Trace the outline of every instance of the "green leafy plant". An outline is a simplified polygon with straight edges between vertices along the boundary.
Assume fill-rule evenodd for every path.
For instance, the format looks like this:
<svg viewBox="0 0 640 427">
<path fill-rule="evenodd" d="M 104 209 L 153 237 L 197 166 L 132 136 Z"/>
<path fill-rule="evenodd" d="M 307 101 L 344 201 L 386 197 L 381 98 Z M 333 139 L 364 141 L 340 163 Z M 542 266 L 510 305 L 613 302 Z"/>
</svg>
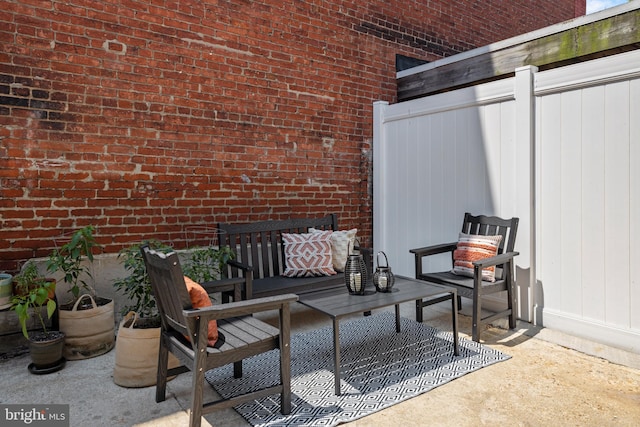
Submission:
<svg viewBox="0 0 640 427">
<path fill-rule="evenodd" d="M 27 262 L 19 273 L 13 277 L 13 282 L 15 286 L 16 293 L 24 294 L 28 292 L 32 287 L 36 286 L 40 286 L 46 280 L 39 272 L 35 263 L 31 262 Z"/>
<path fill-rule="evenodd" d="M 93 288 L 87 283 L 84 277 L 93 279 L 90 266 L 83 261 L 93 262 L 93 248 L 98 246 L 93 235 L 95 228 L 92 226 L 87 226 L 74 232 L 69 241 L 52 252 L 47 263 L 47 271 L 54 273 L 60 271 L 64 276 L 64 282 L 70 285 L 69 291 L 76 300 L 79 297 L 81 288 L 93 293 Z"/>
<path fill-rule="evenodd" d="M 55 312 L 57 305 L 55 301 L 51 296 L 55 294 L 55 281 L 49 280 L 40 275 L 35 264 L 29 262 L 20 273 L 14 276 L 14 282 L 16 286 L 17 293 L 12 296 L 11 303 L 11 309 L 17 313 L 19 322 L 24 336 L 29 340 L 29 334 L 27 328 L 27 323 L 30 313 L 39 320 L 42 330 L 45 334 L 48 333 L 44 317 L 42 315 L 42 307 L 46 305 L 47 317 L 51 318 Z"/>
<path fill-rule="evenodd" d="M 141 243 L 122 249 L 118 255 L 118 259 L 122 260 L 125 269 L 129 274 L 125 277 L 116 279 L 113 283 L 116 289 L 127 297 L 132 303 L 122 308 L 122 315 L 130 311 L 135 311 L 140 317 L 147 318 L 157 317 L 157 312 L 156 303 L 154 298 L 144 262 L 140 249 L 143 245 L 147 245 L 152 249 L 166 253 L 172 250 L 171 246 L 164 244 L 157 240 L 148 240 Z"/>
<path fill-rule="evenodd" d="M 121 312 L 123 315 L 130 311 L 134 311 L 142 318 L 152 318 L 157 316 L 157 308 L 140 248 L 146 244 L 152 249 L 165 253 L 175 250 L 171 246 L 154 239 L 150 239 L 123 249 L 119 252 L 118 257 L 122 262 L 125 269 L 128 274 L 124 277 L 114 280 L 113 284 L 116 290 L 128 298 L 131 303 L 123 307 Z M 234 258 L 234 253 L 228 246 L 220 249 L 212 247 L 203 247 L 195 249 L 188 254 L 183 271 L 185 275 L 200 283 L 218 279 L 225 276 L 224 272 L 227 261 Z"/>
<path fill-rule="evenodd" d="M 208 247 L 198 247 L 192 250 L 187 260 L 183 269 L 185 275 L 198 283 L 202 283 L 223 278 L 226 276 L 226 263 L 230 260 L 234 259 L 235 255 L 229 246 L 223 246 L 219 248 L 210 246 Z"/>
</svg>

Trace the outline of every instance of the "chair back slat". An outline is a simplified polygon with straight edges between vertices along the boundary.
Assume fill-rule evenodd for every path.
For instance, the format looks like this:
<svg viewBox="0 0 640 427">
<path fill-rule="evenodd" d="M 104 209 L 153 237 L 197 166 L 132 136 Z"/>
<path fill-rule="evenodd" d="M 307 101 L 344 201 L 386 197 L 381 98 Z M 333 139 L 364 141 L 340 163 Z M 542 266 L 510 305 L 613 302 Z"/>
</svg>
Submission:
<svg viewBox="0 0 640 427">
<path fill-rule="evenodd" d="M 177 253 L 173 252 L 166 254 L 151 249 L 147 246 L 143 246 L 141 250 L 159 313 L 161 317 L 162 326 L 165 331 L 174 330 L 183 335 L 189 335 L 186 320 L 183 314 L 183 309 L 193 309 L 185 283 L 184 278 Z"/>
</svg>

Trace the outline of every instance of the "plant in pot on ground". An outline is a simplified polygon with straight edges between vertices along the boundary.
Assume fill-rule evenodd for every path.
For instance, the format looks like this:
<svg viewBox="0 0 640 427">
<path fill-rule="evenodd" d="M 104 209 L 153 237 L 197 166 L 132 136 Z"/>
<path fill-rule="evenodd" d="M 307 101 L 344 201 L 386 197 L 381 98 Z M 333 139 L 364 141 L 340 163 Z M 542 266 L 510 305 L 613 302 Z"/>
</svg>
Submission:
<svg viewBox="0 0 640 427">
<path fill-rule="evenodd" d="M 125 270 L 128 274 L 124 277 L 116 279 L 113 283 L 116 290 L 124 295 L 128 300 L 128 304 L 123 307 L 120 314 L 124 315 L 131 311 L 136 312 L 140 319 L 147 319 L 149 320 L 139 321 L 140 324 L 147 324 L 151 327 L 158 327 L 160 324 L 155 301 L 140 248 L 144 245 L 148 245 L 152 249 L 166 253 L 172 251 L 172 247 L 157 240 L 147 240 L 140 244 L 133 245 L 123 249 L 119 252 L 118 257 L 122 262 Z"/>
<path fill-rule="evenodd" d="M 166 253 L 172 251 L 172 247 L 157 240 L 148 240 L 123 249 L 119 252 L 118 256 L 128 274 L 124 277 L 116 279 L 113 283 L 115 289 L 126 297 L 128 302 L 121 311 L 123 318 L 118 329 L 116 345 L 115 365 L 113 379 L 116 384 L 125 387 L 144 387 L 156 384 L 158 355 L 160 335 L 160 319 L 141 251 L 142 245 L 147 245 L 152 249 Z M 180 362 L 170 353 L 169 368 L 178 367 Z"/>
<path fill-rule="evenodd" d="M 123 318 L 118 329 L 114 373 L 113 377 L 115 384 L 126 387 L 144 387 L 156 384 L 158 355 L 160 335 L 160 322 L 155 301 L 140 248 L 145 245 L 155 250 L 166 253 L 173 251 L 171 246 L 153 239 L 122 249 L 118 256 L 128 274 L 114 281 L 114 288 L 128 298 L 128 303 L 122 309 Z M 218 249 L 211 247 L 203 247 L 185 253 L 186 258 L 184 272 L 187 276 L 200 283 L 221 277 L 227 260 L 233 259 L 233 252 L 228 248 Z M 180 366 L 179 360 L 170 354 L 168 368 Z"/>
<path fill-rule="evenodd" d="M 68 292 L 72 293 L 72 301 L 60 305 L 60 330 L 66 333 L 65 348 L 65 357 L 70 360 L 82 359 L 101 355 L 111 350 L 115 343 L 114 325 L 115 325 L 113 300 L 96 296 L 94 289 L 86 280 L 93 280 L 92 271 L 92 264 L 94 260 L 93 251 L 98 245 L 93 234 L 95 230 L 93 226 L 87 226 L 74 232 L 65 244 L 53 250 L 47 264 L 47 270 L 52 273 L 61 273 L 65 284 L 69 287 Z M 81 290 L 87 291 L 81 294 Z"/>
<path fill-rule="evenodd" d="M 46 308 L 46 317 L 50 319 L 55 315 L 57 305 L 55 299 L 55 288 L 56 282 L 41 276 L 34 263 L 28 263 L 19 274 L 14 277 L 15 291 L 11 301 L 11 309 L 15 311 L 24 336 L 28 339 L 32 362 L 29 366 L 29 371 L 35 374 L 44 374 L 54 372 L 60 369 L 64 366 L 63 350 L 65 338 L 65 334 L 59 331 L 48 329 L 43 313 Z M 28 320 L 32 316 L 37 320 L 37 331 L 28 332 Z"/>
</svg>

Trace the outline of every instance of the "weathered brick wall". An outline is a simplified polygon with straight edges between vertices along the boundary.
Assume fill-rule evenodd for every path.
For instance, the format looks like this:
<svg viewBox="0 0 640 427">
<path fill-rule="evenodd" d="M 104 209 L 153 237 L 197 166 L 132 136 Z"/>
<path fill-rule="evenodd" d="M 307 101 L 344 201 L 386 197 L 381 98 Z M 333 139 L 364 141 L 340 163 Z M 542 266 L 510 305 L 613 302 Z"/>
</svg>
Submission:
<svg viewBox="0 0 640 427">
<path fill-rule="evenodd" d="M 359 227 L 363 243 L 371 244 L 371 174 L 372 101 L 395 101 L 395 54 L 434 60 L 584 14 L 584 0 L 496 1 L 341 1 L 143 0 L 130 1 L 48 0 L 0 1 L 0 270 L 15 270 L 19 261 L 49 254 L 53 237 L 92 223 L 105 252 L 113 253 L 129 243 L 153 236 L 183 246 L 186 226 L 338 212 L 342 227 Z"/>
</svg>

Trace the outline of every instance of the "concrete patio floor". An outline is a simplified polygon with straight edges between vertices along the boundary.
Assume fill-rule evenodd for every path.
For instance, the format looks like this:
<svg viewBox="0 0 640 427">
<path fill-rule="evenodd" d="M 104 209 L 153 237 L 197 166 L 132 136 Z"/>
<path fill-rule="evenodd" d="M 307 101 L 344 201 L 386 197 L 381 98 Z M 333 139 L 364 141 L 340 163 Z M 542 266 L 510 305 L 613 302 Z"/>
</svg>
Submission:
<svg viewBox="0 0 640 427">
<path fill-rule="evenodd" d="M 473 372 L 422 395 L 346 425 L 351 426 L 465 426 L 492 425 L 543 426 L 640 426 L 640 356 L 521 323 L 518 330 L 510 331 L 497 327 L 488 328 L 482 335 L 482 342 L 512 356 L 509 360 Z M 39 376 L 30 374 L 26 368 L 30 362 L 28 353 L 0 360 L 0 403 L 70 404 L 70 426 L 128 426 L 187 426 L 191 376 L 186 373 L 168 383 L 167 401 L 155 403 L 155 387 L 128 389 L 115 385 L 112 378 L 115 350 L 104 355 L 82 361 L 69 361 L 64 369 L 54 374 Z M 332 324 L 328 318 L 295 303 L 292 312 L 293 333 Z M 249 425 L 232 409 L 205 415 L 202 426 L 236 427 Z M 450 313 L 445 305 L 425 308 L 425 323 L 443 330 L 450 330 Z M 461 336 L 469 339 L 470 318 L 462 315 L 460 319 Z M 403 317 L 415 319 L 413 303 L 408 303 L 401 306 Z M 9 340 L 3 336 L 0 353 L 6 352 Z M 276 317 L 267 312 L 263 320 L 273 321 Z M 215 391 L 205 386 L 206 393 L 215 397 Z M 582 351 L 572 350 L 556 343 L 564 343 Z"/>
</svg>

